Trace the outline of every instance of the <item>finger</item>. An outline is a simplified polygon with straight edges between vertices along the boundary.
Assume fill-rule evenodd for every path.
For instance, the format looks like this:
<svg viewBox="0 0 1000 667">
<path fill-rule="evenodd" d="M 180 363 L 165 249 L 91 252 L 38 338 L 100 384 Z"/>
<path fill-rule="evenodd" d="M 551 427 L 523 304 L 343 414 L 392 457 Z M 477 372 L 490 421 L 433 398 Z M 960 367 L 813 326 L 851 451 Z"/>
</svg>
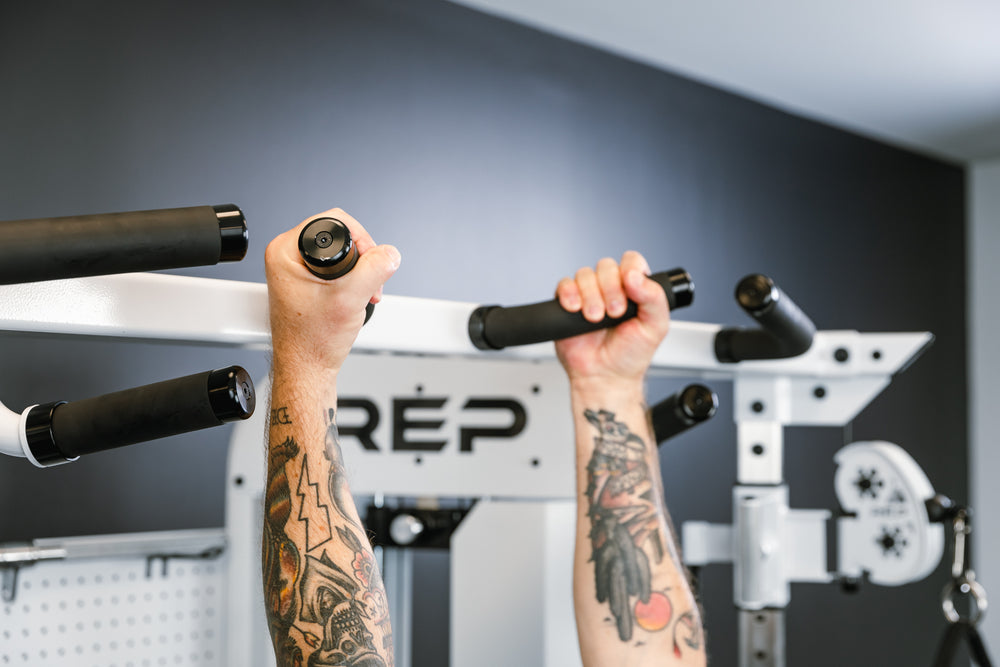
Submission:
<svg viewBox="0 0 1000 667">
<path fill-rule="evenodd" d="M 659 284 L 650 279 L 638 269 L 630 269 L 624 276 L 624 286 L 627 297 L 638 305 L 637 319 L 651 326 L 660 334 L 665 335 L 669 327 L 670 315 L 665 291 Z"/>
<path fill-rule="evenodd" d="M 627 306 L 625 294 L 622 284 L 622 275 L 616 262 L 609 258 L 602 258 L 597 265 L 597 276 L 599 285 L 608 315 L 612 317 L 619 317 L 624 314 Z"/>
<path fill-rule="evenodd" d="M 581 309 L 585 319 L 592 322 L 597 322 L 603 319 L 605 312 L 605 306 L 595 271 L 589 267 L 583 267 L 576 272 L 575 278 L 581 299 Z"/>
<path fill-rule="evenodd" d="M 360 255 L 377 245 L 370 233 L 352 216 L 339 208 L 334 208 L 313 217 L 330 217 L 343 222 L 348 228 Z"/>
<path fill-rule="evenodd" d="M 643 255 L 633 250 L 629 250 L 624 253 L 620 262 L 621 268 L 621 272 L 623 276 L 630 270 L 637 270 L 646 275 L 651 275 L 651 270 L 649 265 Z"/>
<path fill-rule="evenodd" d="M 351 289 L 358 292 L 359 298 L 376 302 L 384 284 L 396 271 L 400 265 L 401 257 L 398 249 L 390 245 L 379 245 L 371 248 L 363 255 L 359 259 L 357 264 L 352 271 Z"/>
<path fill-rule="evenodd" d="M 579 312 L 582 306 L 580 292 L 576 282 L 572 278 L 565 277 L 557 284 L 556 295 L 558 300 L 563 309 L 569 312 Z"/>
</svg>

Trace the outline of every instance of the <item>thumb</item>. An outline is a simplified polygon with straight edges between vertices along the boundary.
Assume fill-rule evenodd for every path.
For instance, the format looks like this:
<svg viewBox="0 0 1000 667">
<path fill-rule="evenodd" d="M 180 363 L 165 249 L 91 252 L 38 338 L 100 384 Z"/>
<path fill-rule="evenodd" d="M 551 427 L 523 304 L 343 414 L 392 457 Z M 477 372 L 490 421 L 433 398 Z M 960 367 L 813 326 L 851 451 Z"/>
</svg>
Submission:
<svg viewBox="0 0 1000 667">
<path fill-rule="evenodd" d="M 357 265 L 353 269 L 354 277 L 353 284 L 359 292 L 362 292 L 366 300 L 376 297 L 376 302 L 381 296 L 381 290 L 384 283 L 393 275 L 400 265 L 401 256 L 397 248 L 391 245 L 379 245 L 368 249 L 359 257 Z"/>
</svg>

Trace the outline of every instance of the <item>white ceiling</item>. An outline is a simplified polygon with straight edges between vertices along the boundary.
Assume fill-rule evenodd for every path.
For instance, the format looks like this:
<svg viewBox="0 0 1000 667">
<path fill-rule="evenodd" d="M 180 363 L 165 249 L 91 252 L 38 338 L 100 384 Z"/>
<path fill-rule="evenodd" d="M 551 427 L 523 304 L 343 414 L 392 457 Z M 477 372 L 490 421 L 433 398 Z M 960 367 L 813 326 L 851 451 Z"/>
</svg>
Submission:
<svg viewBox="0 0 1000 667">
<path fill-rule="evenodd" d="M 913 149 L 965 162 L 1000 157 L 1000 0 L 622 0 L 452 0 L 466 5 L 600 48 L 728 90 L 785 110 Z"/>
</svg>

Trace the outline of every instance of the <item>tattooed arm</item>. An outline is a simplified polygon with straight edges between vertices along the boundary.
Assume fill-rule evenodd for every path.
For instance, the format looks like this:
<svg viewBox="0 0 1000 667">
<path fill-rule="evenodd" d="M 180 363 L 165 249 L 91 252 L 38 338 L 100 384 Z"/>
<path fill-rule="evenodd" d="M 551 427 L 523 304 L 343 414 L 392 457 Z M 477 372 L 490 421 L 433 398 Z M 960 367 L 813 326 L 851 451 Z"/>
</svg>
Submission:
<svg viewBox="0 0 1000 667">
<path fill-rule="evenodd" d="M 265 255 L 272 343 L 271 411 L 262 549 L 264 588 L 267 615 L 279 667 L 328 666 L 391 667 L 393 660 L 391 632 L 383 583 L 347 485 L 335 421 L 338 373 L 363 323 L 365 305 L 380 298 L 383 284 L 399 266 L 399 253 L 390 246 L 377 246 L 360 224 L 338 208 L 320 215 L 338 218 L 349 227 L 361 256 L 351 274 L 330 282 L 315 277 L 302 265 L 296 246 L 301 225 L 275 238 Z"/>
<path fill-rule="evenodd" d="M 616 327 L 557 342 L 556 351 L 569 377 L 576 438 L 578 504 L 577 533 L 574 568 L 574 604 L 584 666 L 706 665 L 701 619 L 673 538 L 664 501 L 658 454 L 647 417 L 644 396 L 644 376 L 654 353 L 669 328 L 669 315 L 664 290 L 644 277 L 650 271 L 640 254 L 627 251 L 620 264 L 603 258 L 595 269 L 586 268 L 561 281 L 556 292 L 563 307 L 593 321 L 624 314 L 627 297 L 639 305 L 638 317 Z"/>
</svg>

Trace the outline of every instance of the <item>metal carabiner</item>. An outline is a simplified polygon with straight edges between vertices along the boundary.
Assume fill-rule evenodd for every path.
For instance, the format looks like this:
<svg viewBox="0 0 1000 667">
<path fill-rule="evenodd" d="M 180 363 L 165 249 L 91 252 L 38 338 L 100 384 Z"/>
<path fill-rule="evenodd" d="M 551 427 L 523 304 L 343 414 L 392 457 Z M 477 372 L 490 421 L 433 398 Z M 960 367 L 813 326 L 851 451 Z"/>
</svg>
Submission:
<svg viewBox="0 0 1000 667">
<path fill-rule="evenodd" d="M 973 625 L 977 625 L 988 609 L 988 601 L 985 589 L 976 581 L 974 572 L 970 570 L 951 581 L 944 587 L 942 594 L 942 609 L 946 618 L 950 623 L 955 624 L 963 621 Z M 955 605 L 956 594 L 969 597 L 970 603 L 968 616 L 964 618 Z"/>
</svg>

